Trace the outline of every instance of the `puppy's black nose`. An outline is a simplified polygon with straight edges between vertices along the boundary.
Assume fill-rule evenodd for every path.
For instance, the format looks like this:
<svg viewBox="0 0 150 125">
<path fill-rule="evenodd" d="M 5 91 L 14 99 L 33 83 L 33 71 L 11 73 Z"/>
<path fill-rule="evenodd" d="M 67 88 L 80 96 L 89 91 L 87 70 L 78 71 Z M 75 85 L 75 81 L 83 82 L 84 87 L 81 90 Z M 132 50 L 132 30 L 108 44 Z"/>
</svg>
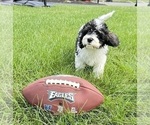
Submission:
<svg viewBox="0 0 150 125">
<path fill-rule="evenodd" d="M 93 38 L 89 38 L 87 39 L 88 43 L 91 43 L 93 40 Z"/>
</svg>

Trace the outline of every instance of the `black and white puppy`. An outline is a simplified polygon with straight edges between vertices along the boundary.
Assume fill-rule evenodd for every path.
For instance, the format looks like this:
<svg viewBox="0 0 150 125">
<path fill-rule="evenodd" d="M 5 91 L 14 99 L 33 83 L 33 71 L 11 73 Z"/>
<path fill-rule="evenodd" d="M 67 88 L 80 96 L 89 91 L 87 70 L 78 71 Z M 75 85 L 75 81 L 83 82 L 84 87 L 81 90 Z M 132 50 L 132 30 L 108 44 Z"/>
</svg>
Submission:
<svg viewBox="0 0 150 125">
<path fill-rule="evenodd" d="M 84 69 L 86 65 L 92 66 L 93 67 L 93 71 L 95 75 L 95 77 L 100 78 L 103 74 L 106 61 L 107 57 L 108 47 L 109 46 L 115 47 L 119 45 L 119 41 L 117 36 L 114 33 L 110 32 L 107 26 L 104 22 L 108 19 L 113 15 L 114 11 L 113 11 L 109 13 L 101 16 L 97 18 L 92 20 L 84 25 L 80 28 L 76 42 L 75 62 L 75 66 L 76 70 Z"/>
</svg>

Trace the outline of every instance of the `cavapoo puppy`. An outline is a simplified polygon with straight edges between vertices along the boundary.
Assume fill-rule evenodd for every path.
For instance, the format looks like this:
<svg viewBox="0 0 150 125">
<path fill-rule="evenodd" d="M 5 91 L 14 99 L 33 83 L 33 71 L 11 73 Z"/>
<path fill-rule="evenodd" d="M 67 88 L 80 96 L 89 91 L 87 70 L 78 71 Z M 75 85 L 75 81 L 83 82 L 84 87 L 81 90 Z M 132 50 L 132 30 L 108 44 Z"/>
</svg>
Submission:
<svg viewBox="0 0 150 125">
<path fill-rule="evenodd" d="M 86 65 L 91 66 L 93 67 L 93 71 L 94 73 L 96 78 L 100 78 L 103 74 L 106 61 L 107 57 L 108 47 L 109 46 L 115 47 L 119 45 L 119 41 L 117 36 L 114 33 L 110 32 L 105 22 L 108 19 L 113 15 L 114 11 L 113 11 L 109 13 L 101 16 L 97 18 L 92 20 L 84 25 L 80 28 L 76 42 L 75 62 L 75 66 L 76 70 L 84 69 Z"/>
</svg>

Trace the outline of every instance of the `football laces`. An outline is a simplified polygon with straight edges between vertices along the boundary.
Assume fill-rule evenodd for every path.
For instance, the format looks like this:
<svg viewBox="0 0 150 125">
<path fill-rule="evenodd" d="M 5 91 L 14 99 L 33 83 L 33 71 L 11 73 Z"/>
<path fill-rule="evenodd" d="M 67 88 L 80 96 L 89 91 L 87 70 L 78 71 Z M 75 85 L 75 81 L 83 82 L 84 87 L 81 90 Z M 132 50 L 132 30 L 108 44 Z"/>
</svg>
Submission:
<svg viewBox="0 0 150 125">
<path fill-rule="evenodd" d="M 69 86 L 75 88 L 79 88 L 80 86 L 80 84 L 79 83 L 65 80 L 49 79 L 47 79 L 46 82 L 46 84 L 57 85 L 64 85 Z"/>
</svg>

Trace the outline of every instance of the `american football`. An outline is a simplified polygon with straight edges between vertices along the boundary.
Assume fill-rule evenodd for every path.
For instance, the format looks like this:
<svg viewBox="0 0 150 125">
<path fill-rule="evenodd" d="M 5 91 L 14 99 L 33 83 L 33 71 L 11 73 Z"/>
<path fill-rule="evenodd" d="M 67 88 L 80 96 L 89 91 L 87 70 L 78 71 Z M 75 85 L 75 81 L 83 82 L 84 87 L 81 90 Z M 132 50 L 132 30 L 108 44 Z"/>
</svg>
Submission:
<svg viewBox="0 0 150 125">
<path fill-rule="evenodd" d="M 70 75 L 52 75 L 54 76 L 50 76 L 42 78 L 41 78 L 31 83 L 26 87 L 23 89 L 22 93 L 25 98 L 30 104 L 34 106 L 38 106 L 44 109 L 44 110 L 52 112 L 54 114 L 65 113 L 63 112 L 69 111 L 73 113 L 79 113 L 92 110 L 104 102 L 104 98 L 101 92 L 91 84 L 91 83 L 84 79 L 76 76 Z"/>
</svg>

